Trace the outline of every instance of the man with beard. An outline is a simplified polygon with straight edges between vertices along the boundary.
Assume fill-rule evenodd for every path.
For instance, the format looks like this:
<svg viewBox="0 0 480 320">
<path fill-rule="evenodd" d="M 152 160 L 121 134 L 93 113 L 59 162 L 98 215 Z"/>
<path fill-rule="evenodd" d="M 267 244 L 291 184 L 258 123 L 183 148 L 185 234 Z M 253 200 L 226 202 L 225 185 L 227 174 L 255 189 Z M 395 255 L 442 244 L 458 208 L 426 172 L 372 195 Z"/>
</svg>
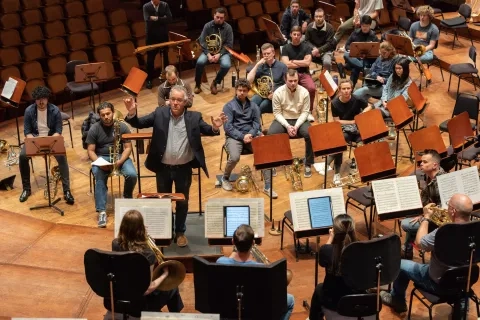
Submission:
<svg viewBox="0 0 480 320">
<path fill-rule="evenodd" d="M 334 38 L 335 31 L 332 25 L 325 21 L 325 14 L 323 9 L 321 7 L 315 11 L 314 17 L 314 21 L 308 25 L 304 40 L 312 46 L 312 60 L 313 62 L 322 64 L 324 69 L 331 71 L 332 61 L 332 51 L 334 51 L 336 46 L 336 42 Z"/>
<path fill-rule="evenodd" d="M 61 136 L 63 127 L 62 124 L 62 118 L 61 113 L 58 107 L 48 101 L 51 94 L 50 90 L 46 87 L 42 86 L 38 86 L 33 90 L 32 95 L 35 103 L 26 108 L 24 116 L 24 133 L 27 138 L 51 136 Z M 20 152 L 19 161 L 19 167 L 22 181 L 23 189 L 19 199 L 20 203 L 26 201 L 31 194 L 30 174 L 29 157 L 26 156 L 25 145 Z M 69 175 L 69 169 L 67 159 L 65 155 L 55 155 L 59 167 L 64 195 L 64 200 L 69 204 L 74 204 L 74 199 L 70 190 Z"/>
<path fill-rule="evenodd" d="M 176 85 L 184 86 L 187 91 L 188 97 L 187 103 L 184 107 L 189 108 L 193 105 L 193 95 L 191 87 L 189 83 L 183 80 L 178 77 L 178 72 L 176 66 L 170 65 L 165 68 L 166 81 L 158 87 L 158 106 L 166 106 L 170 105 L 169 97 L 171 88 Z"/>
<path fill-rule="evenodd" d="M 308 23 L 310 22 L 310 16 L 304 10 L 300 8 L 299 0 L 291 0 L 290 5 L 285 12 L 282 17 L 281 21 L 280 28 L 285 40 L 291 40 L 290 35 L 291 37 L 291 32 L 292 28 L 296 26 L 300 27 L 301 33 L 303 34 L 306 32 Z"/>
<path fill-rule="evenodd" d="M 198 94 L 202 91 L 200 86 L 203 72 L 206 64 L 219 63 L 220 65 L 220 69 L 212 83 L 210 89 L 212 94 L 216 95 L 218 91 L 216 86 L 221 83 L 231 66 L 231 62 L 230 55 L 225 47 L 233 48 L 234 39 L 232 27 L 225 21 L 226 9 L 221 7 L 216 9 L 213 20 L 205 24 L 205 25 L 199 39 L 200 44 L 203 50 L 202 54 L 197 59 L 195 71 L 195 86 L 194 93 Z"/>
<path fill-rule="evenodd" d="M 100 104 L 97 109 L 101 120 L 90 127 L 86 141 L 88 146 L 87 151 L 89 158 L 94 161 L 101 157 L 109 162 L 115 163 L 115 166 L 125 178 L 123 190 L 123 198 L 133 198 L 133 190 L 137 181 L 137 174 L 131 159 L 129 158 L 132 150 L 132 142 L 121 139 L 120 150 L 117 150 L 117 159 L 110 159 L 110 152 L 113 147 L 117 137 L 114 136 L 114 106 L 110 103 L 105 101 Z M 106 227 L 107 221 L 106 209 L 107 195 L 108 188 L 107 187 L 108 178 L 112 170 L 112 166 L 98 166 L 92 165 L 92 169 L 95 179 L 95 206 L 98 213 L 98 228 Z M 130 133 L 129 127 L 123 122 L 119 121 L 119 140 L 123 134 Z"/>
</svg>

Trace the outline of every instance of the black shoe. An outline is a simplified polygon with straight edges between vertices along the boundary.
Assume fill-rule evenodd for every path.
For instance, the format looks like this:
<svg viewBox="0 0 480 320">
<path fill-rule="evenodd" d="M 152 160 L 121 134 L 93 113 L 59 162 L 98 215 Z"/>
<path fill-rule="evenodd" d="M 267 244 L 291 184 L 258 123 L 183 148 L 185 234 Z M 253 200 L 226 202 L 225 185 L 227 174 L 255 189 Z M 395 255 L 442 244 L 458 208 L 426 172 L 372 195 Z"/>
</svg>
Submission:
<svg viewBox="0 0 480 320">
<path fill-rule="evenodd" d="M 342 79 L 345 79 L 346 78 L 346 74 L 344 69 L 344 65 L 341 63 L 337 63 L 337 67 L 339 74 Z"/>
<path fill-rule="evenodd" d="M 21 202 L 25 202 L 31 194 L 31 190 L 25 189 L 24 189 L 19 198 L 20 203 Z"/>
<path fill-rule="evenodd" d="M 390 293 L 385 291 L 381 291 L 380 294 L 381 299 L 383 304 L 384 304 L 391 307 L 396 313 L 403 313 L 407 311 L 408 310 L 407 305 L 405 300 L 402 301 L 398 299 L 395 299 Z"/>
<path fill-rule="evenodd" d="M 64 200 L 65 200 L 67 204 L 73 205 L 75 200 L 74 199 L 74 198 L 71 192 L 70 191 L 66 191 L 65 193 L 64 191 Z"/>
<path fill-rule="evenodd" d="M 149 79 L 146 84 L 146 88 L 148 89 L 152 89 L 152 83 Z"/>
</svg>

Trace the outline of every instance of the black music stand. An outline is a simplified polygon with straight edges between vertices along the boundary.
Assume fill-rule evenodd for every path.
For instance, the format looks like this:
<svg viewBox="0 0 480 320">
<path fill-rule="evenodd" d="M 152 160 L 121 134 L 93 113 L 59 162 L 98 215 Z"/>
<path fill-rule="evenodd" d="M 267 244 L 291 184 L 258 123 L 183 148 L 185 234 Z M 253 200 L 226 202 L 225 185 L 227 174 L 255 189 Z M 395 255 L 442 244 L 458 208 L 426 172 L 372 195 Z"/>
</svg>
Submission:
<svg viewBox="0 0 480 320">
<path fill-rule="evenodd" d="M 365 69 L 365 59 L 376 59 L 379 55 L 380 43 L 378 42 L 354 42 L 350 44 L 350 49 L 349 56 L 353 58 L 357 58 L 362 59 L 363 69 Z"/>
<path fill-rule="evenodd" d="M 104 298 L 104 307 L 112 312 L 112 319 L 115 312 L 123 313 L 123 319 L 127 320 L 130 312 L 141 312 L 141 302 L 144 294 L 151 283 L 150 268 L 148 261 L 142 254 L 134 252 L 110 252 L 97 249 L 88 249 L 85 253 L 84 258 L 85 274 L 87 282 L 93 291 L 99 296 Z"/>
<path fill-rule="evenodd" d="M 285 257 L 268 265 L 259 264 L 241 265 L 231 265 L 211 263 L 200 257 L 193 256 L 193 265 L 195 296 L 195 309 L 203 313 L 209 313 L 220 314 L 221 319 L 247 319 L 251 320 L 280 319 L 287 310 L 287 282 L 286 275 L 287 269 Z"/>
<path fill-rule="evenodd" d="M 376 287 L 376 294 L 360 294 L 348 295 L 341 298 L 338 305 L 339 314 L 344 316 L 361 318 L 375 314 L 378 320 L 382 304 L 380 297 L 380 286 L 389 284 L 395 280 L 400 272 L 401 252 L 401 245 L 399 236 L 395 234 L 367 241 L 361 241 L 352 243 L 345 248 L 341 257 L 341 273 L 344 280 L 348 287 L 361 291 Z"/>
<path fill-rule="evenodd" d="M 106 80 L 108 78 L 107 75 L 106 62 L 97 62 L 95 63 L 91 63 L 76 65 L 75 68 L 75 82 L 78 83 L 86 83 L 86 82 L 90 83 L 91 88 L 90 92 L 92 104 L 92 111 L 95 112 L 95 94 L 93 86 L 94 82 L 98 82 Z"/>
<path fill-rule="evenodd" d="M 267 30 L 266 31 L 269 41 L 270 42 L 279 46 L 279 47 L 283 46 L 288 43 L 287 42 L 284 37 L 278 25 L 273 21 L 269 19 L 262 17 L 263 21 L 264 19 L 265 26 Z M 279 59 L 277 60 L 280 60 L 281 51 L 280 53 L 279 51 Z"/>
<path fill-rule="evenodd" d="M 257 170 L 266 169 L 270 169 L 270 175 L 271 179 L 270 186 L 270 210 L 269 217 L 266 217 L 268 221 L 272 221 L 273 207 L 273 201 L 272 197 L 273 187 L 273 179 L 272 168 L 283 165 L 291 165 L 293 162 L 293 158 L 290 146 L 289 135 L 285 133 L 280 134 L 268 135 L 265 136 L 257 137 L 251 141 L 254 158 L 254 165 Z"/>
<path fill-rule="evenodd" d="M 181 57 L 185 58 L 183 59 L 188 60 L 192 59 L 192 55 L 190 51 L 189 43 L 187 42 L 179 42 L 176 45 L 177 52 L 178 76 L 180 79 L 181 71 Z M 170 31 L 169 32 L 169 41 L 178 41 L 185 40 L 192 41 L 183 35 Z M 162 56 L 162 60 L 163 62 L 163 58 Z"/>
<path fill-rule="evenodd" d="M 43 205 L 32 207 L 30 207 L 30 210 L 35 210 L 45 208 L 52 208 L 58 211 L 63 217 L 64 211 L 54 205 L 61 200 L 58 198 L 52 202 L 50 192 L 50 183 L 48 163 L 47 158 L 51 155 L 65 155 L 66 153 L 63 136 L 49 136 L 47 137 L 43 137 L 25 138 L 25 149 L 27 157 L 39 156 L 43 156 L 45 164 L 45 168 L 46 174 L 47 185 L 48 205 Z"/>
</svg>

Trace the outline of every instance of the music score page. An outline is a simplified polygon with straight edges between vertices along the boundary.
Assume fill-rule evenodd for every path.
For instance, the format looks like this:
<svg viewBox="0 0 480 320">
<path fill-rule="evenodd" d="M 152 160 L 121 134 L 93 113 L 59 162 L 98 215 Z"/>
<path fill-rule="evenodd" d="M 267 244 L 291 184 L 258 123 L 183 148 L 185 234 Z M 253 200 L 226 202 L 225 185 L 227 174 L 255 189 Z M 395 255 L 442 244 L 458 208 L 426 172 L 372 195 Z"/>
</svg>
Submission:
<svg viewBox="0 0 480 320">
<path fill-rule="evenodd" d="M 442 206 L 442 208 L 447 208 L 447 202 L 454 193 L 461 193 L 469 196 L 473 203 L 477 203 L 480 202 L 480 182 L 478 170 L 476 166 L 473 166 L 468 168 L 437 176 L 437 180 Z"/>
<path fill-rule="evenodd" d="M 407 177 L 403 177 L 380 180 L 373 181 L 372 184 L 375 202 L 378 214 L 388 213 L 414 209 L 423 208 L 417 183 L 416 176 L 409 176 Z"/>
<path fill-rule="evenodd" d="M 264 238 L 264 198 L 216 198 L 214 199 L 208 199 L 205 209 L 205 237 L 210 239 L 219 238 L 224 238 L 224 206 L 244 206 L 248 205 L 250 208 L 250 225 L 254 231 L 256 238 Z"/>
<path fill-rule="evenodd" d="M 294 228 L 294 231 L 312 230 L 310 216 L 308 205 L 308 199 L 313 198 L 327 196 L 331 197 L 333 215 L 334 217 L 340 214 L 345 214 L 345 202 L 342 188 L 332 188 L 328 189 L 324 189 L 300 192 L 289 193 L 290 201 L 290 207 L 292 212 L 292 216 Z"/>
<path fill-rule="evenodd" d="M 170 199 L 115 199 L 115 220 L 114 237 L 117 237 L 121 222 L 126 212 L 130 210 L 137 210 L 142 214 L 147 231 L 150 236 L 155 239 L 172 239 L 172 204 Z"/>
</svg>

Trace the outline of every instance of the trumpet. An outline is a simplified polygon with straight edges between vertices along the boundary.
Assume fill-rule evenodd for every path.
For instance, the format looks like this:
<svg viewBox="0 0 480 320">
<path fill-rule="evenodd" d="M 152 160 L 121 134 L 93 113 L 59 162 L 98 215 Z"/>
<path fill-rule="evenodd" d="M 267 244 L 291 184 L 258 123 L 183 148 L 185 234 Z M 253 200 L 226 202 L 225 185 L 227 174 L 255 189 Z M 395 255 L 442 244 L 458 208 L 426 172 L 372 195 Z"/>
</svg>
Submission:
<svg viewBox="0 0 480 320">
<path fill-rule="evenodd" d="M 440 227 L 447 223 L 451 223 L 452 221 L 450 216 L 448 213 L 448 209 L 444 209 L 439 207 L 429 207 L 429 209 L 433 212 L 430 218 L 431 221 L 439 227 Z"/>
<path fill-rule="evenodd" d="M 258 192 L 259 188 L 253 176 L 250 166 L 246 165 L 245 165 L 241 167 L 241 175 L 237 180 L 235 186 L 237 190 L 243 193 L 249 192 L 251 188 L 252 184 L 256 192 Z"/>
<path fill-rule="evenodd" d="M 289 166 L 285 166 L 285 177 L 287 181 L 291 180 L 292 186 L 295 191 L 298 191 L 303 190 L 303 184 L 301 178 L 300 171 L 302 164 L 302 159 L 296 157 L 296 158 L 293 159 L 293 164 Z"/>
<path fill-rule="evenodd" d="M 261 252 L 256 244 L 255 243 L 252 247 L 250 252 L 251 254 L 257 262 L 264 264 L 270 264 L 270 262 L 266 256 Z M 286 278 L 287 276 L 287 286 L 289 285 L 293 277 L 293 272 L 289 269 L 287 269 Z"/>
<path fill-rule="evenodd" d="M 356 171 L 356 172 L 348 174 L 349 175 L 340 178 L 340 183 L 335 184 L 334 182 L 330 183 L 329 187 L 331 188 L 344 187 L 348 187 L 359 182 L 360 182 L 360 176 L 358 171 Z"/>
<path fill-rule="evenodd" d="M 162 270 L 166 267 L 168 267 L 168 277 L 160 284 L 156 290 L 163 291 L 169 291 L 178 287 L 182 283 L 185 278 L 186 272 L 185 266 L 181 262 L 173 260 L 165 261 L 162 253 L 155 243 L 154 239 L 147 235 L 147 244 L 154 253 L 156 257 L 158 265 L 154 270 L 152 276 L 152 281 L 160 277 L 163 272 Z"/>
</svg>

